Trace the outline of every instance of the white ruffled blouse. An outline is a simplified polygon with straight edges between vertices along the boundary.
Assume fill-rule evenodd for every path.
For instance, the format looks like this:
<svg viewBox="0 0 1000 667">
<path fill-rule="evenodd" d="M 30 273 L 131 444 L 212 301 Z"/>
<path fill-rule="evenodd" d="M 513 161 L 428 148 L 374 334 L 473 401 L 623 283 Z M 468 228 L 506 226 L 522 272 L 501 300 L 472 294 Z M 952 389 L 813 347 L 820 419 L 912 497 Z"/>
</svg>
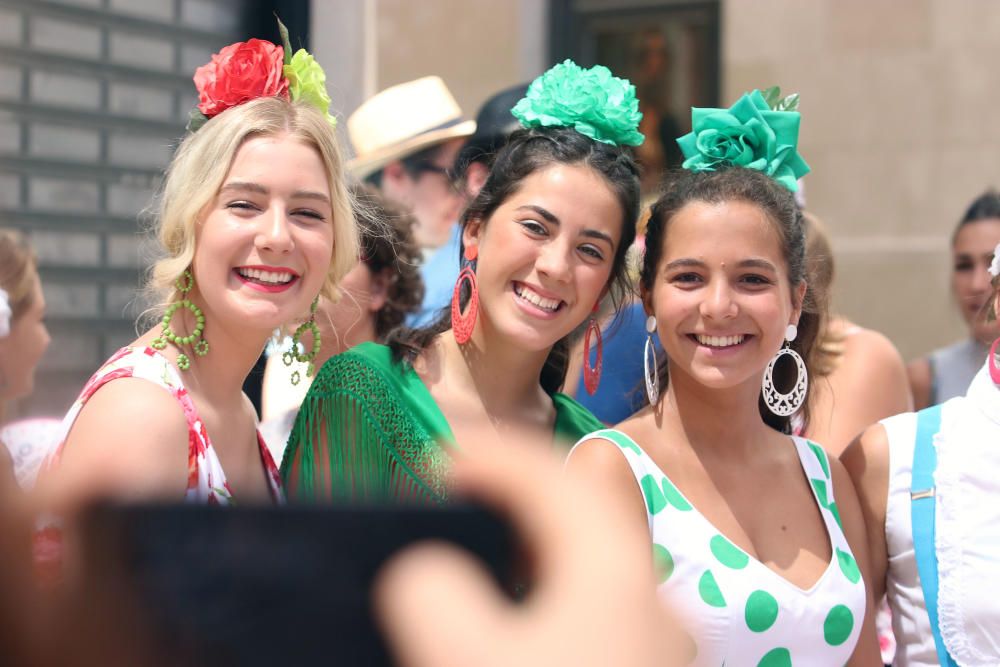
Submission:
<svg viewBox="0 0 1000 667">
<path fill-rule="evenodd" d="M 946 648 L 960 666 L 995 666 L 1000 664 L 1000 388 L 993 384 L 985 365 L 975 377 L 966 395 L 943 403 L 941 427 L 933 442 L 937 452 L 935 524 L 939 579 L 939 626 Z M 914 559 L 909 495 L 916 420 L 913 412 L 883 420 L 889 438 L 890 474 L 886 524 L 886 535 L 889 559 L 887 590 L 893 613 L 894 632 L 898 643 L 896 665 L 907 667 L 938 665 Z"/>
</svg>

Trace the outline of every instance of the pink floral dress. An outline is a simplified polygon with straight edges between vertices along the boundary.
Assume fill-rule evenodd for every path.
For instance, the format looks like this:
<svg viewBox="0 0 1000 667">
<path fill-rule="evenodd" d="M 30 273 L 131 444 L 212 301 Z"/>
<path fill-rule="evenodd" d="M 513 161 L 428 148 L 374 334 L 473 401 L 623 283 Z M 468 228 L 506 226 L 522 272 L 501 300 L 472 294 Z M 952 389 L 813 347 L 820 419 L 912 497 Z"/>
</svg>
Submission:
<svg viewBox="0 0 1000 667">
<path fill-rule="evenodd" d="M 92 376 L 63 420 L 60 443 L 46 463 L 45 468 L 57 466 L 66 438 L 80 411 L 90 398 L 107 383 L 120 378 L 143 378 L 168 390 L 182 407 L 188 425 L 188 478 L 184 498 L 186 502 L 220 505 L 234 504 L 233 497 L 223 469 L 206 430 L 186 389 L 177 370 L 163 355 L 150 347 L 138 348 L 125 347 L 119 350 Z M 258 430 L 257 441 L 272 500 L 277 504 L 283 503 L 284 499 L 279 472 L 263 439 Z"/>
</svg>

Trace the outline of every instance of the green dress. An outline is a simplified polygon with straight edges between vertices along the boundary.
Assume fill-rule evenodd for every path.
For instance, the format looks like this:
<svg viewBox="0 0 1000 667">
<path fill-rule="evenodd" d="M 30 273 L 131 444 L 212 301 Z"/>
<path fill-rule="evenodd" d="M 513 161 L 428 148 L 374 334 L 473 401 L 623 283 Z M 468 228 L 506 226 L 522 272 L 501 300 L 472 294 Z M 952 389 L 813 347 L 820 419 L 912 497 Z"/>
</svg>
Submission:
<svg viewBox="0 0 1000 667">
<path fill-rule="evenodd" d="M 409 364 L 393 362 L 389 347 L 366 342 L 330 359 L 320 370 L 302 404 L 286 448 L 280 471 L 291 499 L 314 500 L 331 496 L 336 499 L 388 500 L 392 499 L 446 501 L 445 474 L 448 460 L 447 447 L 456 445 L 452 430 L 425 385 Z M 570 397 L 557 392 L 551 396 L 556 412 L 554 432 L 556 443 L 569 446 L 588 433 L 604 428 L 600 421 Z"/>
</svg>

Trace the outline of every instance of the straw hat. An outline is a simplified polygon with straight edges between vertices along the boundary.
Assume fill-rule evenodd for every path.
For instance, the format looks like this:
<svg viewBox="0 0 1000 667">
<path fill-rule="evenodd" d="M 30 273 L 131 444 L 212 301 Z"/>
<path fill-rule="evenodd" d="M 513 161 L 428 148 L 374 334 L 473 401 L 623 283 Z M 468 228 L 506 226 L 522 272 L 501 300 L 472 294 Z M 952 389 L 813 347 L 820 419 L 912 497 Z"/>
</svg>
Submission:
<svg viewBox="0 0 1000 667">
<path fill-rule="evenodd" d="M 476 129 L 475 121 L 464 119 L 460 108 L 442 80 L 436 76 L 429 76 L 385 89 L 362 104 L 347 120 L 348 135 L 357 155 L 347 163 L 348 171 L 357 178 L 362 179 L 393 161 L 451 139 L 470 136 Z"/>
</svg>

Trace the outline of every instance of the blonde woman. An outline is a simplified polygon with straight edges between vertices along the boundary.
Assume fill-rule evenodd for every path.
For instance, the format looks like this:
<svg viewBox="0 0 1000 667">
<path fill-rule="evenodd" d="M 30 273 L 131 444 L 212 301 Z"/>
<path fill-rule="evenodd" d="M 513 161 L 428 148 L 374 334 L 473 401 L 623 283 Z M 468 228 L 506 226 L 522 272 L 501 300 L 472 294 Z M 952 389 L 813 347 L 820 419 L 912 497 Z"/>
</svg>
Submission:
<svg viewBox="0 0 1000 667">
<path fill-rule="evenodd" d="M 305 101 L 280 47 L 256 39 L 228 47 L 212 59 L 213 72 L 197 71 L 205 124 L 183 141 L 165 177 L 157 231 L 165 256 L 153 267 L 149 288 L 162 296 L 163 320 L 112 357 L 90 380 L 65 419 L 66 438 L 54 457 L 53 483 L 96 485 L 117 496 L 174 499 L 213 504 L 283 499 L 277 468 L 258 433 L 256 414 L 240 387 L 274 328 L 305 321 L 320 294 L 335 300 L 338 281 L 351 269 L 359 253 L 349 196 L 343 183 L 341 157 L 326 109 Z M 238 59 L 275 68 L 262 80 L 241 86 L 256 90 L 256 99 L 218 99 L 240 86 L 216 83 L 249 75 Z M 312 322 L 300 325 L 307 346 Z"/>
</svg>

